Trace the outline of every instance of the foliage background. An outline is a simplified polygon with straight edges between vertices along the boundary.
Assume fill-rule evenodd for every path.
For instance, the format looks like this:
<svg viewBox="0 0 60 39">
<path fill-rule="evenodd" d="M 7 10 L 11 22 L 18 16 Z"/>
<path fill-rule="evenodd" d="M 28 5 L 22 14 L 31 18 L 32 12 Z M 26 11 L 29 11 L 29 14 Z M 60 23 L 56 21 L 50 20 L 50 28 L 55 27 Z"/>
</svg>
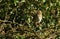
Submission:
<svg viewBox="0 0 60 39">
<path fill-rule="evenodd" d="M 60 39 L 60 0 L 0 0 L 0 21 L 1 19 L 0 24 L 0 39 L 47 39 L 49 38 L 52 39 L 50 38 L 55 39 Z M 38 10 L 38 9 L 42 11 L 43 15 L 42 13 L 43 17 L 42 21 L 40 25 L 37 25 L 38 27 L 35 26 L 33 22 L 35 22 L 31 20 L 33 20 L 33 15 L 35 14 L 33 10 Z M 7 22 L 3 22 L 6 20 L 7 20 Z"/>
</svg>

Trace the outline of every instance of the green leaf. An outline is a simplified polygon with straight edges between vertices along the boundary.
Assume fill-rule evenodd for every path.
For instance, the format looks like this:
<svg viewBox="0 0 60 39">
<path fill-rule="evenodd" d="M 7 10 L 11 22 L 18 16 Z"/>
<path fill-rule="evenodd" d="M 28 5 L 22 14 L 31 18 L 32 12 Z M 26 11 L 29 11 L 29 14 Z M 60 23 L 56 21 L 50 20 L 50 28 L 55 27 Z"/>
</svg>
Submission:
<svg viewBox="0 0 60 39">
<path fill-rule="evenodd" d="M 43 0 L 43 3 L 47 1 L 45 0 Z"/>
<path fill-rule="evenodd" d="M 20 35 L 22 36 L 16 36 L 16 39 L 24 39 L 26 37 L 24 36 Z"/>
<path fill-rule="evenodd" d="M 25 0 L 21 0 L 21 2 L 25 2 Z"/>
<path fill-rule="evenodd" d="M 16 4 L 18 1 L 19 0 L 14 0 L 14 3 L 16 7 Z"/>
<path fill-rule="evenodd" d="M 1 0 L 0 0 L 1 3 L 3 1 Z"/>
</svg>

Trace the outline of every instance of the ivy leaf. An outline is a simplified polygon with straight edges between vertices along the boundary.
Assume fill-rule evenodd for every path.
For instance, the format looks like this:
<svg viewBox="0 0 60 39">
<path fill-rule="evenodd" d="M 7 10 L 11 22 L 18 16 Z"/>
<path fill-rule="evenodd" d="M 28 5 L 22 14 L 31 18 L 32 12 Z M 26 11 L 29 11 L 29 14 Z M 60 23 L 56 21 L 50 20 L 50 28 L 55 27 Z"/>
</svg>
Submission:
<svg viewBox="0 0 60 39">
<path fill-rule="evenodd" d="M 14 0 L 14 3 L 16 7 L 16 4 L 18 1 L 19 0 Z"/>
<path fill-rule="evenodd" d="M 25 0 L 21 0 L 21 2 L 25 2 Z"/>
<path fill-rule="evenodd" d="M 3 1 L 1 0 L 0 0 L 1 3 Z"/>
<path fill-rule="evenodd" d="M 45 0 L 43 0 L 43 3 L 47 1 Z"/>
</svg>

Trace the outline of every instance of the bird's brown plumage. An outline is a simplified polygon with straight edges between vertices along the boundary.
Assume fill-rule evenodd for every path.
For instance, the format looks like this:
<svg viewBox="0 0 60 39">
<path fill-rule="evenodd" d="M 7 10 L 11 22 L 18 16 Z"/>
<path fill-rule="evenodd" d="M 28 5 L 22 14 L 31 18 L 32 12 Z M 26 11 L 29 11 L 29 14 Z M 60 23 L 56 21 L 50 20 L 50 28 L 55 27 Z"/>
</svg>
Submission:
<svg viewBox="0 0 60 39">
<path fill-rule="evenodd" d="M 38 18 L 38 22 L 41 22 L 42 18 L 42 13 L 39 9 L 37 13 Z"/>
<path fill-rule="evenodd" d="M 40 23 L 42 19 L 42 11 L 40 10 L 36 10 L 35 13 L 36 13 L 33 18 L 34 23 L 36 24 L 40 24 Z"/>
</svg>

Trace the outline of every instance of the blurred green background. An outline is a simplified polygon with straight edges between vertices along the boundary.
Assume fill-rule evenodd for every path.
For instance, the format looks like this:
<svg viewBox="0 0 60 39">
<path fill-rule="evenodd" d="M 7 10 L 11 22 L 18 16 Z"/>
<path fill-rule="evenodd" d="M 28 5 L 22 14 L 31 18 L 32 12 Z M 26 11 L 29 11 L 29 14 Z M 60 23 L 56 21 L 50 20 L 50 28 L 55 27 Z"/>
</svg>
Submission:
<svg viewBox="0 0 60 39">
<path fill-rule="evenodd" d="M 60 0 L 0 0 L 0 21 L 1 19 L 0 24 L 0 39 L 60 39 Z M 36 25 L 35 27 L 34 22 L 35 21 L 31 21 L 33 20 L 34 13 L 35 15 L 34 10 L 41 10 L 42 12 L 43 17 L 41 22 L 40 25 Z M 2 22 L 5 20 L 7 20 L 7 22 Z M 9 21 L 11 22 L 8 22 Z"/>
</svg>

